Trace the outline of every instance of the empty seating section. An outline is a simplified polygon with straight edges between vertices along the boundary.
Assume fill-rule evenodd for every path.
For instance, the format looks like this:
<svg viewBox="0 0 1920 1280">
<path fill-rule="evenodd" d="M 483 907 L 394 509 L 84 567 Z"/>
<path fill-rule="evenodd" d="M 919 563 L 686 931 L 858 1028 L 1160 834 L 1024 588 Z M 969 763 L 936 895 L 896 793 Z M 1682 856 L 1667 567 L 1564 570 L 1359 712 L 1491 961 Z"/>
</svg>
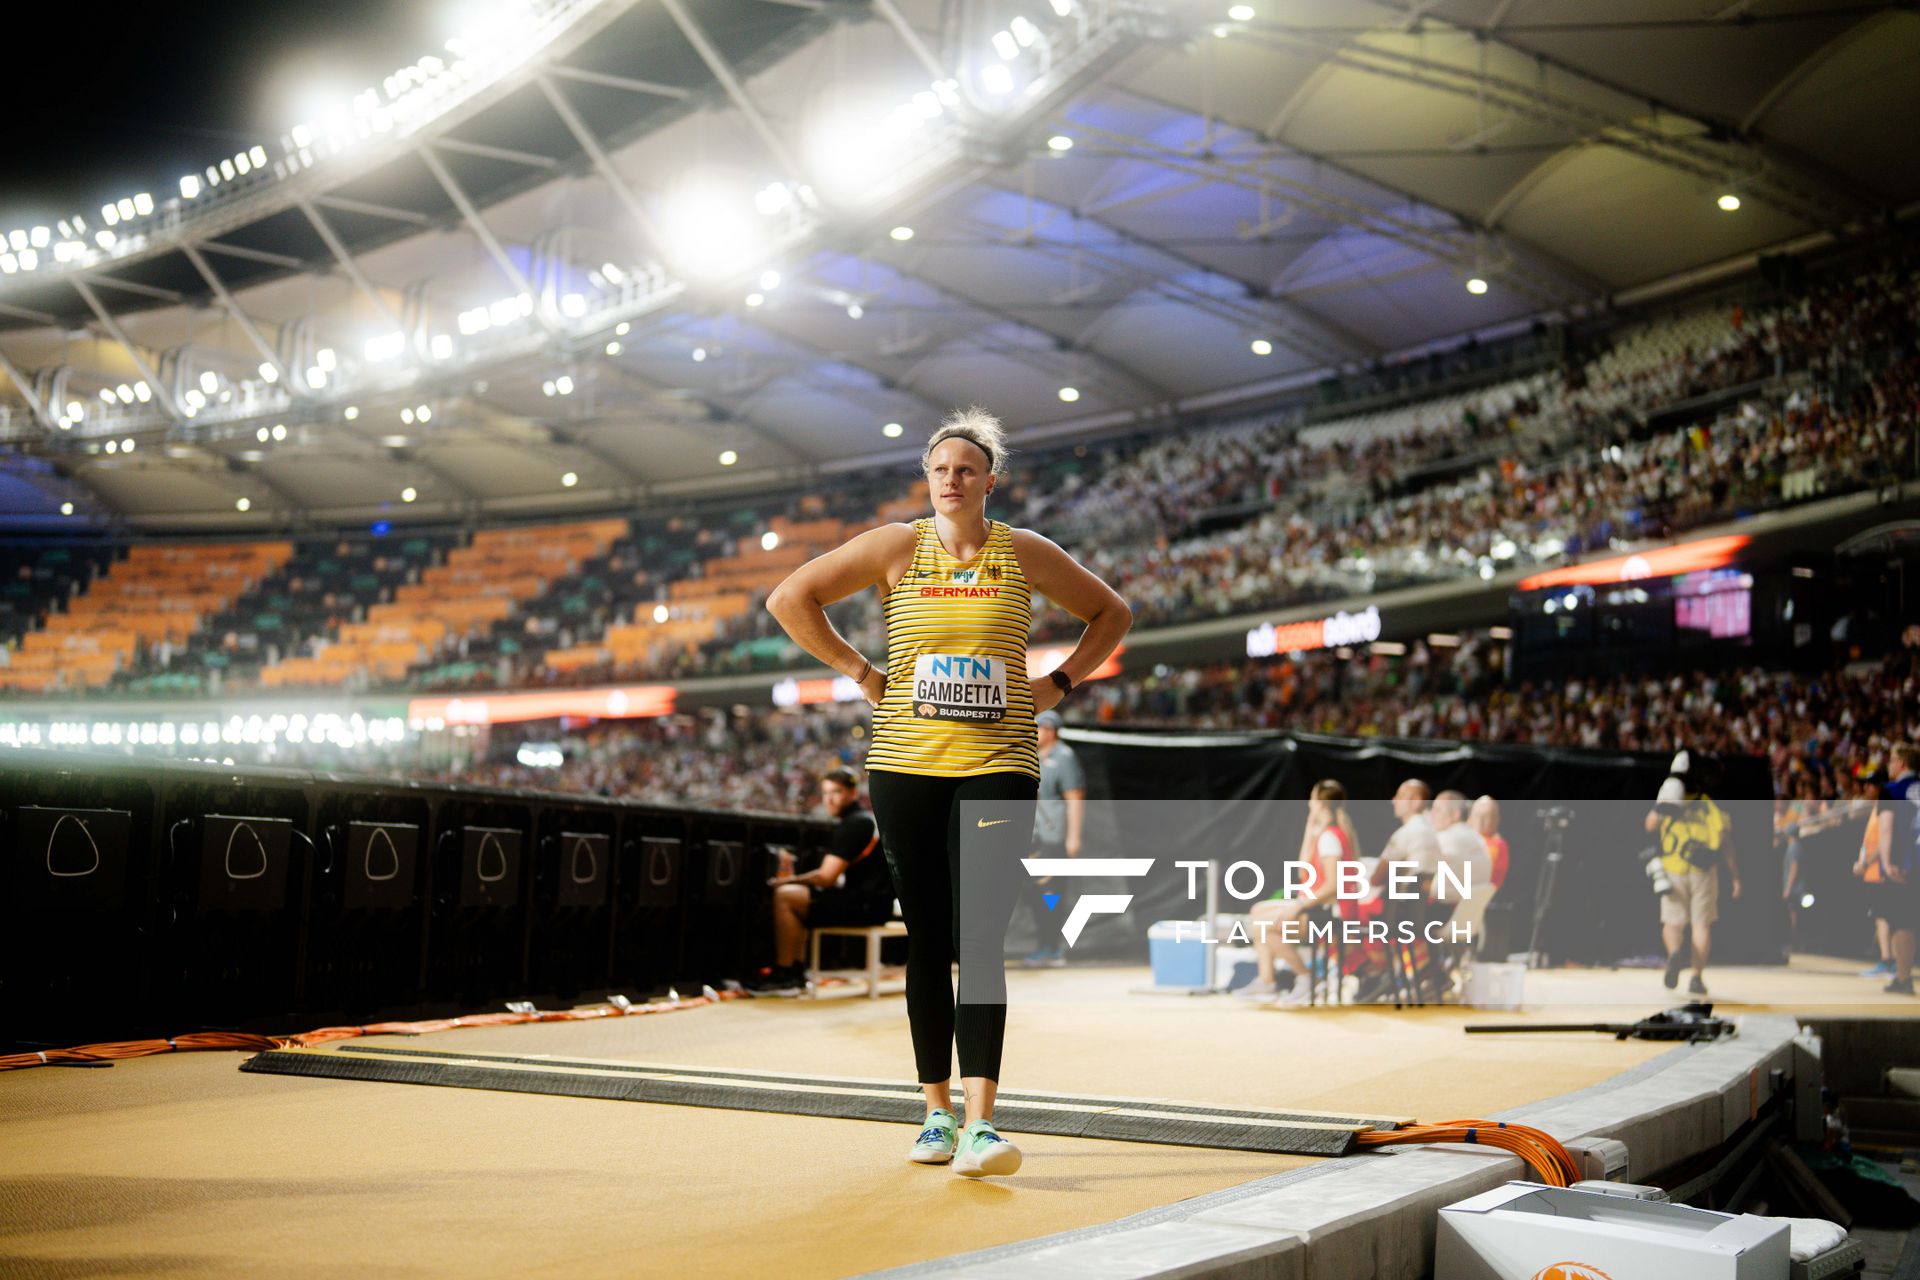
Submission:
<svg viewBox="0 0 1920 1280">
<path fill-rule="evenodd" d="M 130 671 L 151 648 L 184 648 L 206 618 L 219 613 L 290 559 L 294 548 L 288 541 L 207 544 L 139 545 L 69 600 L 66 610 L 48 614 L 41 629 L 24 635 L 3 676 L 5 687 L 24 692 L 67 692 L 104 687 L 119 672 Z"/>
<path fill-rule="evenodd" d="M 628 528 L 622 519 L 480 531 L 468 545 L 451 547 L 438 562 L 406 565 L 405 579 L 380 592 L 385 598 L 356 610 L 354 618 L 336 625 L 331 636 L 315 637 L 309 653 L 285 658 L 261 670 L 261 682 L 268 687 L 369 685 L 400 682 L 411 669 L 436 658 L 448 644 L 491 632 L 496 624 L 512 615 L 519 605 L 543 594 L 553 581 L 574 575 L 584 562 L 600 557 Z"/>
<path fill-rule="evenodd" d="M 646 598 L 623 601 L 622 620 L 609 625 L 598 638 L 549 649 L 542 660 L 547 671 L 564 674 L 607 668 L 615 672 L 649 669 L 666 662 L 675 654 L 689 654 L 726 639 L 757 609 L 758 601 L 797 566 L 840 543 L 857 527 L 835 518 L 820 517 L 797 520 L 781 514 L 764 524 L 776 545 L 743 549 L 693 562 L 684 554 L 678 557 L 682 571 L 664 581 L 664 600 L 658 587 Z"/>
</svg>

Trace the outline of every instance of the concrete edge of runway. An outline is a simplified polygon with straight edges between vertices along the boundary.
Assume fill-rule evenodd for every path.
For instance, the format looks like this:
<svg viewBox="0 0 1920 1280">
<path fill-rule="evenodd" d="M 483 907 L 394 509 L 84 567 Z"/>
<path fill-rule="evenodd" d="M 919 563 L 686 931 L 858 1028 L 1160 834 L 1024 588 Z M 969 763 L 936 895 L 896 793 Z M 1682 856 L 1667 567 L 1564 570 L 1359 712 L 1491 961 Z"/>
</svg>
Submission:
<svg viewBox="0 0 1920 1280">
<path fill-rule="evenodd" d="M 1490 1148 L 1442 1145 L 1392 1149 L 1386 1154 L 1335 1159 L 1092 1227 L 869 1274 L 889 1280 L 965 1277 L 1023 1280 L 1091 1280 L 1095 1277 L 1253 1277 L 1294 1280 L 1310 1275 L 1420 1275 L 1430 1271 L 1439 1208 L 1531 1174 L 1517 1157 Z M 1585 1089 L 1485 1118 L 1530 1124 L 1563 1140 L 1610 1137 L 1628 1147 L 1628 1180 L 1638 1180 L 1722 1144 L 1778 1094 L 1792 1092 L 1798 1021 L 1787 1015 L 1741 1016 L 1738 1036 L 1707 1044 L 1683 1046 Z"/>
</svg>

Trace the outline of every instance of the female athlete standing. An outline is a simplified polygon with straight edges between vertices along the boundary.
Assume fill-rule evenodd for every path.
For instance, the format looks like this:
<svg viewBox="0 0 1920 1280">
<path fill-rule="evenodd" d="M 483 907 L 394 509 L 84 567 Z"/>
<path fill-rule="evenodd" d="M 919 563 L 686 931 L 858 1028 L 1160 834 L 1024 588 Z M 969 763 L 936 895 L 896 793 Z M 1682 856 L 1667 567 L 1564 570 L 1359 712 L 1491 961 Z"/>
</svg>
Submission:
<svg viewBox="0 0 1920 1280">
<path fill-rule="evenodd" d="M 867 768 L 874 811 L 909 935 L 906 995 L 917 1070 L 930 1109 L 909 1158 L 919 1163 L 947 1163 L 966 1176 L 1014 1173 L 1022 1156 L 991 1124 L 1007 1016 L 1005 1003 L 955 1002 L 950 966 L 960 959 L 963 975 L 999 971 L 1018 858 L 1028 853 L 1039 774 L 1035 714 L 1055 705 L 1110 656 L 1132 624 L 1131 610 L 1115 592 L 1047 538 L 985 517 L 985 502 L 1007 471 L 1007 449 L 999 420 L 976 408 L 952 415 L 933 435 L 921 458 L 934 509 L 933 517 L 874 528 L 797 569 L 768 598 L 767 607 L 798 646 L 857 683 L 875 711 Z M 1025 669 L 1031 593 L 1043 595 L 1088 624 L 1077 645 L 1055 673 L 1033 680 Z M 978 821 L 981 830 L 968 832 L 970 858 L 985 855 L 996 888 L 969 897 L 969 907 L 995 919 L 969 919 L 961 955 L 961 804 L 979 801 L 1025 803 L 1025 821 Z M 851 647 L 826 618 L 824 607 L 873 585 L 882 593 L 889 651 L 878 664 Z M 959 1135 L 948 1085 L 956 1043 L 969 1123 Z"/>
</svg>

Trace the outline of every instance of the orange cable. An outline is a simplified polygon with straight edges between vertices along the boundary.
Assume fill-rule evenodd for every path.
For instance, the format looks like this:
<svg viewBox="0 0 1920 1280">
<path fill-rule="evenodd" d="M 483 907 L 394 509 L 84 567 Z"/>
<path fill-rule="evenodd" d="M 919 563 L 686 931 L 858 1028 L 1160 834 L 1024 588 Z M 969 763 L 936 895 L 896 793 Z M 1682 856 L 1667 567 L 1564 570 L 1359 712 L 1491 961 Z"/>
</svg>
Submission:
<svg viewBox="0 0 1920 1280">
<path fill-rule="evenodd" d="M 1412 1125 L 1395 1130 L 1370 1130 L 1357 1135 L 1357 1145 L 1368 1147 L 1392 1145 L 1435 1143 L 1459 1143 L 1497 1147 L 1517 1155 L 1531 1167 L 1548 1186 L 1564 1187 L 1580 1179 L 1580 1171 L 1572 1156 L 1558 1140 L 1543 1131 L 1519 1124 L 1467 1119 Z"/>
</svg>

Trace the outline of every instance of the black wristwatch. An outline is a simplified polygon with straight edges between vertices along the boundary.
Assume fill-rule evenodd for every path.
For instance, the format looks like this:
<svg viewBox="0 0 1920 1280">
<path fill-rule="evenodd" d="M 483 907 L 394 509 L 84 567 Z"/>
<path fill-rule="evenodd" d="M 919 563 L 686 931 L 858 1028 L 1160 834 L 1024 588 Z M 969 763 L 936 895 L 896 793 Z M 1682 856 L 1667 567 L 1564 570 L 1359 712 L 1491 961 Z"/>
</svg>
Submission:
<svg viewBox="0 0 1920 1280">
<path fill-rule="evenodd" d="M 1072 692 L 1075 686 L 1072 680 L 1062 670 L 1056 669 L 1049 674 L 1049 678 L 1061 691 L 1063 699 Z"/>
</svg>

